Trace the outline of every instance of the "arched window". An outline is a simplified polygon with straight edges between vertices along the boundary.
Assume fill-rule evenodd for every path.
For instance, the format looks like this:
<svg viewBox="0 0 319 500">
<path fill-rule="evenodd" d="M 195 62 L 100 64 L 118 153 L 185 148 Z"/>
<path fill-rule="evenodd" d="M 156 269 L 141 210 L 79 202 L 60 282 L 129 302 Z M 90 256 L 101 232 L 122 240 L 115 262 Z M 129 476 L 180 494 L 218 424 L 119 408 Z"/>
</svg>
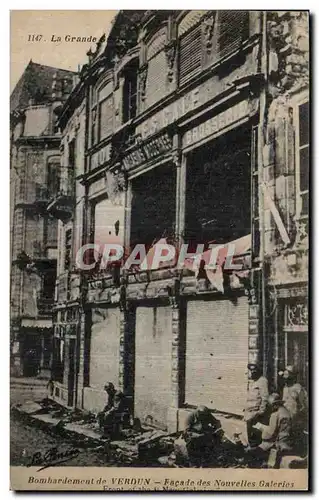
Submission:
<svg viewBox="0 0 319 500">
<path fill-rule="evenodd" d="M 178 26 L 179 50 L 179 84 L 182 85 L 201 71 L 202 67 L 202 49 L 203 45 L 202 40 L 202 20 L 207 11 L 191 11 L 182 19 Z"/>
<path fill-rule="evenodd" d="M 167 89 L 166 83 L 167 79 L 167 70 L 168 72 L 166 57 L 164 49 L 166 41 L 166 27 L 164 27 L 155 34 L 147 44 L 146 52 L 147 68 L 147 74 L 145 94 L 146 107 L 150 106 L 166 95 Z"/>
<path fill-rule="evenodd" d="M 91 146 L 95 145 L 113 132 L 114 103 L 113 102 L 113 84 L 111 80 L 106 83 L 96 85 L 92 91 L 92 100 L 91 123 Z"/>
</svg>

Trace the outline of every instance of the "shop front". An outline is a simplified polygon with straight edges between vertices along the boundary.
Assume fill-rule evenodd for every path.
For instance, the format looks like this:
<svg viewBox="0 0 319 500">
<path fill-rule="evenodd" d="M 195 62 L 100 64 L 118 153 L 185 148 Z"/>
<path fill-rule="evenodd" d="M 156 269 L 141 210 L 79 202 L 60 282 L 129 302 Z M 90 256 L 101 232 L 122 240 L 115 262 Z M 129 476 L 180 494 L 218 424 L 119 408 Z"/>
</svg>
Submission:
<svg viewBox="0 0 319 500">
<path fill-rule="evenodd" d="M 172 308 L 168 305 L 153 303 L 147 306 L 139 305 L 136 309 L 135 350 L 136 354 L 135 359 L 135 392 L 134 396 L 135 408 L 134 415 L 141 420 L 142 423 L 165 429 L 167 428 L 167 415 L 170 404 L 171 368 L 172 324 Z"/>
<path fill-rule="evenodd" d="M 86 357 L 89 369 L 87 384 L 83 389 L 83 408 L 92 411 L 100 411 L 105 405 L 106 397 L 104 387 L 107 382 L 111 382 L 117 390 L 119 387 L 119 371 L 120 349 L 120 309 L 116 306 L 93 306 L 91 314 L 91 324 L 89 345 L 86 353 Z"/>
<path fill-rule="evenodd" d="M 195 406 L 204 405 L 210 408 L 233 414 L 241 415 L 245 405 L 247 382 L 248 343 L 248 301 L 246 295 L 240 295 L 230 300 L 226 298 L 218 299 L 207 297 L 204 301 L 199 298 L 195 300 L 191 299 L 187 301 L 186 335 L 185 392 L 185 403 L 189 406 Z"/>
</svg>

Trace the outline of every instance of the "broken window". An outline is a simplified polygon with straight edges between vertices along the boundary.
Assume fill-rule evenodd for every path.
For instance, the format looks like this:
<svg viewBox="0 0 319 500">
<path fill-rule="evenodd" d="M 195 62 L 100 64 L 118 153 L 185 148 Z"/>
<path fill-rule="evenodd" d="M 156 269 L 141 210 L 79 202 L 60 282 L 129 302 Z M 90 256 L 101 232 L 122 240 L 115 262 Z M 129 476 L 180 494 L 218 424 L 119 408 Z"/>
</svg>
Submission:
<svg viewBox="0 0 319 500">
<path fill-rule="evenodd" d="M 198 244 L 203 244 L 207 247 L 209 243 L 225 243 L 249 234 L 251 230 L 251 179 L 250 172 L 251 130 L 247 128 L 241 128 L 228 133 L 208 145 L 197 150 L 188 157 L 187 169 L 185 228 L 185 240 L 194 251 Z"/>
<path fill-rule="evenodd" d="M 165 238 L 169 239 L 174 236 L 175 220 L 176 178 L 176 168 L 172 164 L 160 166 L 138 177 L 132 181 L 132 201 L 131 224 L 131 248 L 140 243 L 148 247 L 161 238 Z"/>
</svg>

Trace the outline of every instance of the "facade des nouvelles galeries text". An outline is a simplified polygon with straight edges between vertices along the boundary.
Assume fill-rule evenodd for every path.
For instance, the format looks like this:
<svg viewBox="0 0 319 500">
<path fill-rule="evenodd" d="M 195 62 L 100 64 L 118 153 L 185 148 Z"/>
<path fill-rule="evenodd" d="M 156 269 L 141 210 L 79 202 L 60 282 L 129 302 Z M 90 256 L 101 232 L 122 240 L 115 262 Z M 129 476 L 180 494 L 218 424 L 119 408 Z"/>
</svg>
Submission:
<svg viewBox="0 0 319 500">
<path fill-rule="evenodd" d="M 44 208 L 50 220 L 58 220 L 57 275 L 52 321 L 53 327 L 51 366 L 55 399 L 64 405 L 97 412 L 105 405 L 104 383 L 111 382 L 131 399 L 135 418 L 171 432 L 181 428 L 190 408 L 202 404 L 238 420 L 243 417 L 247 387 L 247 362 L 260 362 L 272 388 L 278 387 L 278 371 L 289 363 L 298 366 L 300 381 L 307 386 L 308 323 L 307 319 L 308 237 L 309 77 L 308 12 L 215 11 L 121 11 L 116 15 L 108 37 L 102 37 L 79 73 L 76 85 L 59 109 L 57 126 L 61 135 L 60 150 L 59 187 Z M 155 242 L 166 242 L 178 248 L 187 243 L 189 253 L 195 253 L 198 244 L 234 245 L 234 269 L 219 264 L 213 271 L 187 266 L 181 269 L 175 262 L 163 262 L 155 268 L 103 264 L 96 252 L 86 251 L 86 269 L 79 269 L 77 255 L 83 245 L 113 243 L 130 250 L 141 244 L 150 249 Z"/>
</svg>

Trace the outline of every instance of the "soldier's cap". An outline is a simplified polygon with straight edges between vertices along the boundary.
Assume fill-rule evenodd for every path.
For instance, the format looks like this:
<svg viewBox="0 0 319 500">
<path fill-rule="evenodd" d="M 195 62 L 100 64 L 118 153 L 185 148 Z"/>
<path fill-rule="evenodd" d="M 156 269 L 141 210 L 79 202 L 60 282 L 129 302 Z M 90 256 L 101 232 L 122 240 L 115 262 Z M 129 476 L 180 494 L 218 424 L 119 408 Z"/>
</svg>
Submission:
<svg viewBox="0 0 319 500">
<path fill-rule="evenodd" d="M 114 383 L 109 382 L 104 386 L 104 390 L 106 391 L 110 389 L 113 390 L 115 389 L 115 388 L 113 384 Z"/>
<path fill-rule="evenodd" d="M 257 370 L 261 369 L 261 366 L 257 363 L 248 363 L 247 368 L 250 370 L 259 369 Z"/>
<path fill-rule="evenodd" d="M 124 394 L 120 391 L 117 391 L 115 394 L 114 398 L 115 400 L 119 400 L 124 398 Z"/>
<path fill-rule="evenodd" d="M 292 365 L 287 365 L 289 366 L 286 366 L 284 371 L 286 371 L 291 374 L 295 375 L 299 372 L 298 371 L 296 367 Z"/>
<path fill-rule="evenodd" d="M 200 413 L 210 413 L 209 409 L 207 409 L 209 408 L 203 405 L 202 405 L 198 407 L 197 410 Z"/>
<path fill-rule="evenodd" d="M 269 396 L 268 401 L 270 405 L 272 405 L 276 403 L 280 403 L 281 404 L 285 401 L 283 401 L 278 393 L 273 393 Z"/>
</svg>

